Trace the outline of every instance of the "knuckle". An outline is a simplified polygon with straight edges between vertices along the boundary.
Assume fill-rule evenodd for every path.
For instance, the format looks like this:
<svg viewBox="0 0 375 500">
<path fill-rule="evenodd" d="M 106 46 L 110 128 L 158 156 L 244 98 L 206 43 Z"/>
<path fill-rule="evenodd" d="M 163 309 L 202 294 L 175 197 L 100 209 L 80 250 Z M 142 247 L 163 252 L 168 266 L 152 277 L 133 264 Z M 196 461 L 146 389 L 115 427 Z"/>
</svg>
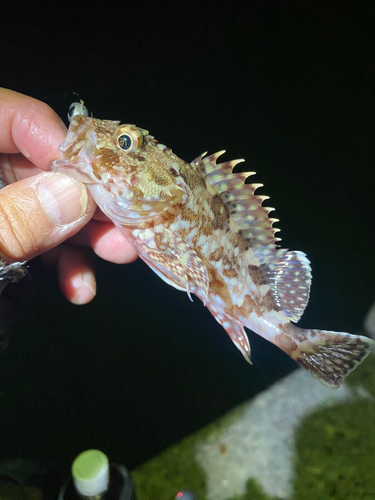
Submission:
<svg viewBox="0 0 375 500">
<path fill-rule="evenodd" d="M 24 260 L 30 258 L 36 250 L 37 242 L 32 229 L 33 208 L 31 203 L 24 203 L 20 206 L 11 199 L 0 195 L 0 252 L 12 260 Z"/>
</svg>

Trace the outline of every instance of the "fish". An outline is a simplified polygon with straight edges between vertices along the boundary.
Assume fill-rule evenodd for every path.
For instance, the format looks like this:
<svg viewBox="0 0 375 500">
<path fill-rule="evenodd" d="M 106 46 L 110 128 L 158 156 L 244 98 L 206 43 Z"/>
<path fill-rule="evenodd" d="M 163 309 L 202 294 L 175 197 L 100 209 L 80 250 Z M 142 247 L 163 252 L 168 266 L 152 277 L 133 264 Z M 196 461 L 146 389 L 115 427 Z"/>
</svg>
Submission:
<svg viewBox="0 0 375 500">
<path fill-rule="evenodd" d="M 199 298 L 226 332 L 247 361 L 251 362 L 250 344 L 244 328 L 248 328 L 277 346 L 322 383 L 333 388 L 338 388 L 345 378 L 373 349 L 375 342 L 367 337 L 340 332 L 301 328 L 296 325 L 304 311 L 309 299 L 312 275 L 310 263 L 304 252 L 281 249 L 276 233 L 280 230 L 272 225 L 279 220 L 268 215 L 275 209 L 262 205 L 270 197 L 254 193 L 262 184 L 245 182 L 254 172 L 237 172 L 233 170 L 242 160 L 217 162 L 224 151 L 208 155 L 203 153 L 190 163 L 181 159 L 168 147 L 160 143 L 145 129 L 129 124 L 95 118 L 84 112 L 83 103 L 76 103 L 70 111 L 70 124 L 65 141 L 59 146 L 63 157 L 52 162 L 51 170 L 71 177 L 85 184 L 100 209 L 119 229 L 136 250 L 143 261 L 165 282 L 177 289 Z"/>
</svg>

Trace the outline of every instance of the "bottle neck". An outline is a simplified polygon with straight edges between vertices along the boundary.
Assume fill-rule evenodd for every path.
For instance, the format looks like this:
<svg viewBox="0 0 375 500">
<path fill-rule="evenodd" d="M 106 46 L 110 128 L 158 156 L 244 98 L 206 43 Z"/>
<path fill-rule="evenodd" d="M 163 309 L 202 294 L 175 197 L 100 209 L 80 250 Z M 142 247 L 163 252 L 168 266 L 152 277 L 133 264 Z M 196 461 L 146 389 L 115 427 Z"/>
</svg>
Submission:
<svg viewBox="0 0 375 500">
<path fill-rule="evenodd" d="M 66 485 L 60 490 L 58 500 L 135 500 L 134 484 L 130 475 L 126 468 L 122 465 L 112 464 L 110 466 L 110 479 L 108 489 L 99 495 L 93 496 L 81 496 L 76 490 L 72 478 L 70 478 Z"/>
</svg>

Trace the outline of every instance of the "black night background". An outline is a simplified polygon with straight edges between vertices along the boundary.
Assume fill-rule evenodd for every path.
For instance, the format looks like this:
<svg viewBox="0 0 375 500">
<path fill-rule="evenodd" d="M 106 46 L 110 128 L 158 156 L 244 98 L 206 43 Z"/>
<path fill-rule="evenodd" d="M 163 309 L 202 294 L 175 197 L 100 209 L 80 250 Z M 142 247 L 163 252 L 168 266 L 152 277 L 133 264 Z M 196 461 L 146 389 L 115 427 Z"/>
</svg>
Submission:
<svg viewBox="0 0 375 500">
<path fill-rule="evenodd" d="M 366 314 L 375 298 L 374 219 L 375 110 L 374 5 L 369 2 L 296 2 L 266 1 L 228 2 L 175 3 L 172 9 L 162 2 L 100 2 L 82 10 L 75 5 L 29 5 L 16 13 L 2 5 L 2 32 L 0 44 L 0 85 L 46 101 L 65 118 L 72 92 L 77 92 L 96 117 L 116 119 L 145 128 L 182 158 L 190 161 L 205 151 L 227 150 L 225 159 L 246 158 L 246 169 L 258 172 L 253 181 L 265 184 L 257 193 L 270 195 L 284 248 L 304 251 L 312 262 L 313 280 L 310 302 L 299 325 L 359 334 Z M 98 295 L 90 305 L 75 306 L 66 301 L 57 286 L 57 272 L 36 261 L 30 263 L 30 281 L 11 289 L 19 308 L 10 345 L 0 356 L 0 460 L 32 457 L 67 471 L 74 456 L 88 447 L 101 448 L 113 460 L 133 468 L 208 423 L 294 369 L 296 365 L 276 347 L 249 331 L 254 366 L 248 366 L 225 332 L 196 298 L 193 305 L 185 294 L 165 285 L 142 261 L 120 266 L 97 260 Z"/>
</svg>

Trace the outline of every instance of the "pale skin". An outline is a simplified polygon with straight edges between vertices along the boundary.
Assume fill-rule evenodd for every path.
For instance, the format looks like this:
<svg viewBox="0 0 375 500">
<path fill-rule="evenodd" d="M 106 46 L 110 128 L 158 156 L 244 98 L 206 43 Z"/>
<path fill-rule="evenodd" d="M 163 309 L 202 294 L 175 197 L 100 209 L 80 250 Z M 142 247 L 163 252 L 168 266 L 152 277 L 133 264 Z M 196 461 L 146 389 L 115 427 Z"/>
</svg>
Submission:
<svg viewBox="0 0 375 500">
<path fill-rule="evenodd" d="M 65 125 L 52 109 L 44 103 L 24 95 L 0 87 L 0 168 L 6 187 L 0 190 L 0 256 L 6 263 L 28 260 L 42 254 L 46 263 L 57 262 L 60 288 L 67 299 L 76 304 L 85 304 L 92 300 L 96 293 L 96 283 L 94 269 L 94 259 L 86 247 L 91 247 L 98 256 L 106 260 L 120 264 L 133 261 L 138 255 L 121 233 L 97 208 L 84 184 L 60 174 L 48 172 L 51 161 L 61 156 L 58 149 L 66 134 Z"/>
</svg>

